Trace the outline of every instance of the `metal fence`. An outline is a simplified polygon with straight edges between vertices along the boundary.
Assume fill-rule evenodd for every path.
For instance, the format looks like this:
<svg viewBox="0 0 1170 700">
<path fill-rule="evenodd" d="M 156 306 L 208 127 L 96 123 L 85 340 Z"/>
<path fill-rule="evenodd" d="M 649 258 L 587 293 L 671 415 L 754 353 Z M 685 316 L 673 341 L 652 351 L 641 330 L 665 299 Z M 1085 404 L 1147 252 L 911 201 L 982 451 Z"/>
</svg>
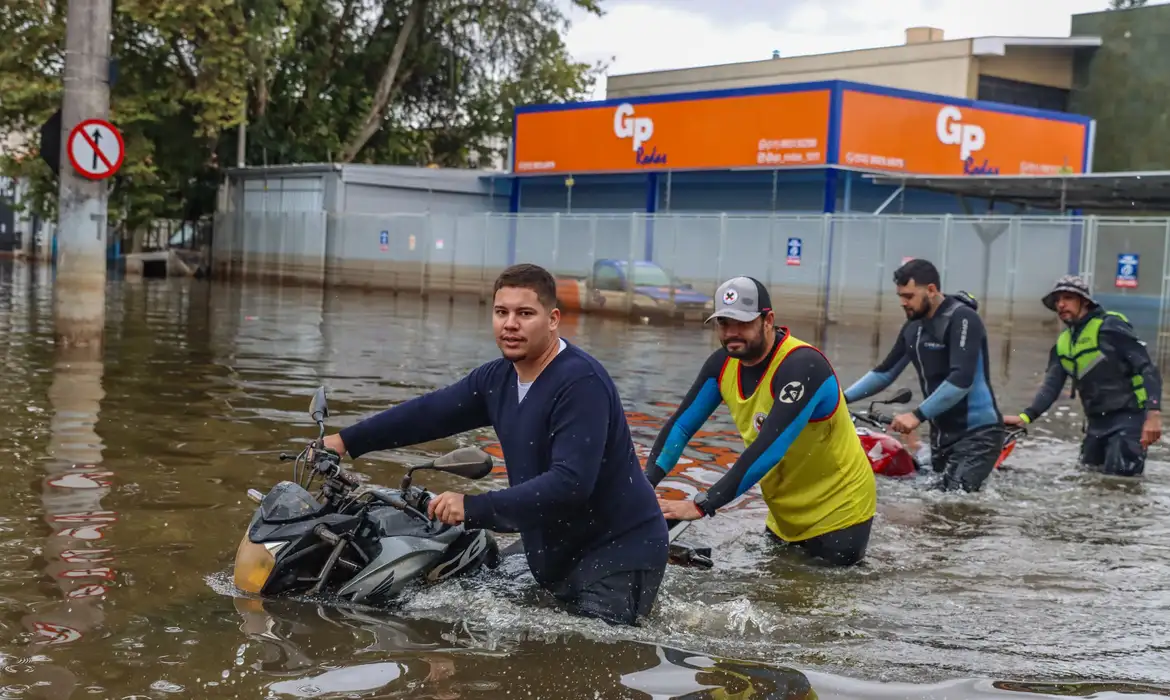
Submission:
<svg viewBox="0 0 1170 700">
<path fill-rule="evenodd" d="M 663 274 L 710 296 L 726 277 L 750 274 L 768 285 L 778 308 L 791 315 L 839 321 L 857 317 L 900 315 L 891 274 L 906 258 L 923 257 L 938 265 L 946 291 L 966 290 L 978 297 L 984 316 L 1006 324 L 1054 320 L 1039 300 L 1058 276 L 1074 271 L 1086 276 L 1103 302 L 1130 315 L 1139 327 L 1163 327 L 1170 253 L 1170 219 L 1136 218 L 905 216 L 839 215 L 625 214 L 332 214 L 312 212 L 225 212 L 217 215 L 212 264 L 218 276 L 261 278 L 439 294 L 474 294 L 486 298 L 496 273 L 511 262 L 539 263 L 561 277 L 580 277 L 587 288 L 596 262 L 607 259 L 623 263 L 647 260 L 662 269 L 645 273 L 649 282 Z M 1122 269 L 1119 257 L 1135 255 L 1134 270 Z"/>
</svg>

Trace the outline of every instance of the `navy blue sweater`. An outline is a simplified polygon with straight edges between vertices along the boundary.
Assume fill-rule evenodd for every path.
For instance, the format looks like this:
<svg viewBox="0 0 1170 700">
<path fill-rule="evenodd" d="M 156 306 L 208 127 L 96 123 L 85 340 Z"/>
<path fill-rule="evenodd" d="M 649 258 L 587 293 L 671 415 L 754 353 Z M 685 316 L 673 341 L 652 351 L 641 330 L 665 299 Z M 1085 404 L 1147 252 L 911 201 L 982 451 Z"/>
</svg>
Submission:
<svg viewBox="0 0 1170 700">
<path fill-rule="evenodd" d="M 538 376 L 522 402 L 518 402 L 517 374 L 512 364 L 503 357 L 480 366 L 456 383 L 394 407 L 341 431 L 340 435 L 351 458 L 373 451 L 420 443 L 491 425 L 501 441 L 510 488 L 465 497 L 465 526 L 521 534 L 530 569 L 538 582 L 547 587 L 562 584 L 574 589 L 621 570 L 664 569 L 667 559 L 668 531 L 652 487 L 640 468 L 618 392 L 607 372 L 592 356 L 569 344 Z"/>
</svg>

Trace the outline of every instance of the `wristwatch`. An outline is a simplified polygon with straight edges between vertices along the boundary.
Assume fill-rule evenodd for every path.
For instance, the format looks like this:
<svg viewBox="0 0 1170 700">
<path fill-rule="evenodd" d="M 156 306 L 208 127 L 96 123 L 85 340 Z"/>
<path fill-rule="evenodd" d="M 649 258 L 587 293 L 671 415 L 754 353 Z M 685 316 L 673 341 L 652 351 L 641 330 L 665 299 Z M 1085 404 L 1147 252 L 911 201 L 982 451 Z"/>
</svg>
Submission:
<svg viewBox="0 0 1170 700">
<path fill-rule="evenodd" d="M 704 515 L 708 517 L 714 517 L 715 511 L 708 508 L 708 493 L 704 491 L 699 493 L 694 497 L 693 502 Z"/>
</svg>

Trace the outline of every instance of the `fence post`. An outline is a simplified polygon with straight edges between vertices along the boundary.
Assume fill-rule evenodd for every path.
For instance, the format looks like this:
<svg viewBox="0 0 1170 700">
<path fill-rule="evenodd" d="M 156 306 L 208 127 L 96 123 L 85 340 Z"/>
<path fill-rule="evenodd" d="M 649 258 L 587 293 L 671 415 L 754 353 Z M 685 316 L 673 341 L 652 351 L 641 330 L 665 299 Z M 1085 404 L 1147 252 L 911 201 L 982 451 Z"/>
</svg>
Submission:
<svg viewBox="0 0 1170 700">
<path fill-rule="evenodd" d="M 485 212 L 484 217 L 482 235 L 483 242 L 481 251 L 480 298 L 480 304 L 486 304 L 488 300 L 487 268 L 489 256 L 489 241 L 492 228 L 492 216 L 491 212 Z"/>
<path fill-rule="evenodd" d="M 635 274 L 634 264 L 635 256 L 637 255 L 636 242 L 636 235 L 638 228 L 638 213 L 631 213 L 630 217 L 629 240 L 626 273 L 627 278 L 625 288 L 625 311 L 628 316 L 632 316 L 634 311 L 633 302 L 634 276 Z"/>
<path fill-rule="evenodd" d="M 820 217 L 821 225 L 821 250 L 820 271 L 817 288 L 817 306 L 820 310 L 821 321 L 827 323 L 830 319 L 828 295 L 831 283 L 831 242 L 830 237 L 831 231 L 829 214 L 825 214 Z"/>
<path fill-rule="evenodd" d="M 561 216 L 560 212 L 553 212 L 553 231 L 551 261 L 551 269 L 554 275 L 557 273 L 557 267 L 561 220 Z"/>
<path fill-rule="evenodd" d="M 725 250 L 727 230 L 727 213 L 720 213 L 719 224 L 719 232 L 716 275 L 712 295 L 714 297 L 723 281 L 723 259 Z"/>
<path fill-rule="evenodd" d="M 1167 317 L 1167 298 L 1170 293 L 1170 219 L 1167 219 L 1164 232 L 1164 244 L 1162 274 L 1162 282 L 1160 295 L 1159 308 L 1158 339 L 1157 338 L 1158 352 L 1160 356 L 1164 353 L 1165 338 L 1168 334 L 1166 329 Z"/>
<path fill-rule="evenodd" d="M 1093 277 L 1095 257 L 1095 244 L 1097 220 L 1095 215 L 1089 215 L 1086 219 L 1084 240 L 1082 244 L 1081 263 L 1078 273 L 1086 283 L 1092 292 L 1093 287 Z"/>
<path fill-rule="evenodd" d="M 769 223 L 768 228 L 769 237 L 768 240 L 767 261 L 768 267 L 767 266 L 766 284 L 768 289 L 771 290 L 773 286 L 773 273 L 775 242 L 776 224 L 775 203 L 773 202 L 773 211 L 768 216 Z M 776 171 L 773 171 L 773 200 L 775 197 L 775 189 Z"/>
<path fill-rule="evenodd" d="M 882 285 L 886 277 L 886 260 L 888 256 L 888 219 L 884 216 L 878 218 L 879 226 L 879 258 L 877 264 L 878 278 L 875 293 L 875 315 L 877 319 L 881 318 L 883 303 Z"/>
<path fill-rule="evenodd" d="M 944 215 L 940 265 L 938 267 L 940 274 L 940 282 L 943 289 L 946 289 L 949 254 L 949 249 L 953 228 L 953 215 L 948 213 Z"/>
<path fill-rule="evenodd" d="M 449 269 L 450 267 L 450 282 L 448 286 L 448 292 L 449 300 L 453 302 L 455 298 L 458 280 L 457 270 L 458 268 L 458 246 L 462 215 L 456 214 L 452 214 L 453 228 L 451 244 Z"/>
<path fill-rule="evenodd" d="M 830 213 L 825 215 L 829 220 L 829 226 L 836 231 L 840 231 L 840 243 L 838 288 L 835 302 L 837 321 L 843 322 L 847 277 L 846 272 L 848 243 L 850 227 L 848 225 L 849 221 L 837 222 L 835 215 Z M 838 222 L 841 226 L 835 226 Z"/>
<path fill-rule="evenodd" d="M 1022 220 L 1018 217 L 1012 217 L 1009 222 L 1008 237 L 1008 261 L 1007 276 L 1005 280 L 1005 303 L 1007 307 L 1004 328 L 1005 335 L 1010 334 L 1014 323 L 1014 306 L 1017 276 L 1019 271 L 1019 251 L 1022 236 L 1021 232 Z"/>
<path fill-rule="evenodd" d="M 670 267 L 672 275 L 678 271 L 678 259 L 679 255 L 678 251 L 679 241 L 679 218 L 672 214 L 670 218 L 672 222 L 672 240 L 670 258 Z M 672 311 L 676 306 L 676 285 L 672 284 L 670 287 L 670 302 Z"/>
<path fill-rule="evenodd" d="M 422 214 L 423 220 L 423 250 L 420 259 L 420 295 L 423 299 L 427 299 L 427 279 L 428 275 L 433 233 L 431 229 L 431 222 L 429 214 Z"/>
<path fill-rule="evenodd" d="M 589 254 L 589 263 L 590 275 L 592 274 L 592 270 L 596 260 L 597 228 L 597 214 L 589 214 L 589 233 L 590 237 Z"/>
</svg>

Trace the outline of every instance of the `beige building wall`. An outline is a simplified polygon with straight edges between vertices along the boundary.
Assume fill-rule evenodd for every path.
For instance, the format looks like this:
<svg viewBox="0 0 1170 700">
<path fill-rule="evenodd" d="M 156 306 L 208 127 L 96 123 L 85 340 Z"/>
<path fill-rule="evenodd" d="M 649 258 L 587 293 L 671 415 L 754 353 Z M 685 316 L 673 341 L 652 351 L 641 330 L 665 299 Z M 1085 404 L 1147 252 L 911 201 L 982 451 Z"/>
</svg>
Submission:
<svg viewBox="0 0 1170 700">
<path fill-rule="evenodd" d="M 773 59 L 751 62 L 612 76 L 607 78 L 607 99 L 698 90 L 708 90 L 829 80 L 845 80 L 960 97 L 973 97 L 977 76 L 971 54 L 971 39 L 961 39 L 818 55 Z"/>
<path fill-rule="evenodd" d="M 779 58 L 750 62 L 612 76 L 607 78 L 607 99 L 681 92 L 833 80 L 845 80 L 969 99 L 977 99 L 980 74 L 1070 90 L 1073 83 L 1074 47 L 1100 45 L 1097 37 L 1072 37 L 1068 39 L 993 37 L 944 40 L 942 30 L 929 27 L 913 27 L 906 30 L 906 43 L 902 45 L 818 55 Z"/>
<path fill-rule="evenodd" d="M 1073 52 L 1069 50 L 1054 50 L 1049 47 L 1023 47 L 1016 46 L 1007 48 L 1003 56 L 983 56 L 974 58 L 976 69 L 974 73 L 1065 89 L 1071 89 L 1073 82 Z"/>
</svg>

